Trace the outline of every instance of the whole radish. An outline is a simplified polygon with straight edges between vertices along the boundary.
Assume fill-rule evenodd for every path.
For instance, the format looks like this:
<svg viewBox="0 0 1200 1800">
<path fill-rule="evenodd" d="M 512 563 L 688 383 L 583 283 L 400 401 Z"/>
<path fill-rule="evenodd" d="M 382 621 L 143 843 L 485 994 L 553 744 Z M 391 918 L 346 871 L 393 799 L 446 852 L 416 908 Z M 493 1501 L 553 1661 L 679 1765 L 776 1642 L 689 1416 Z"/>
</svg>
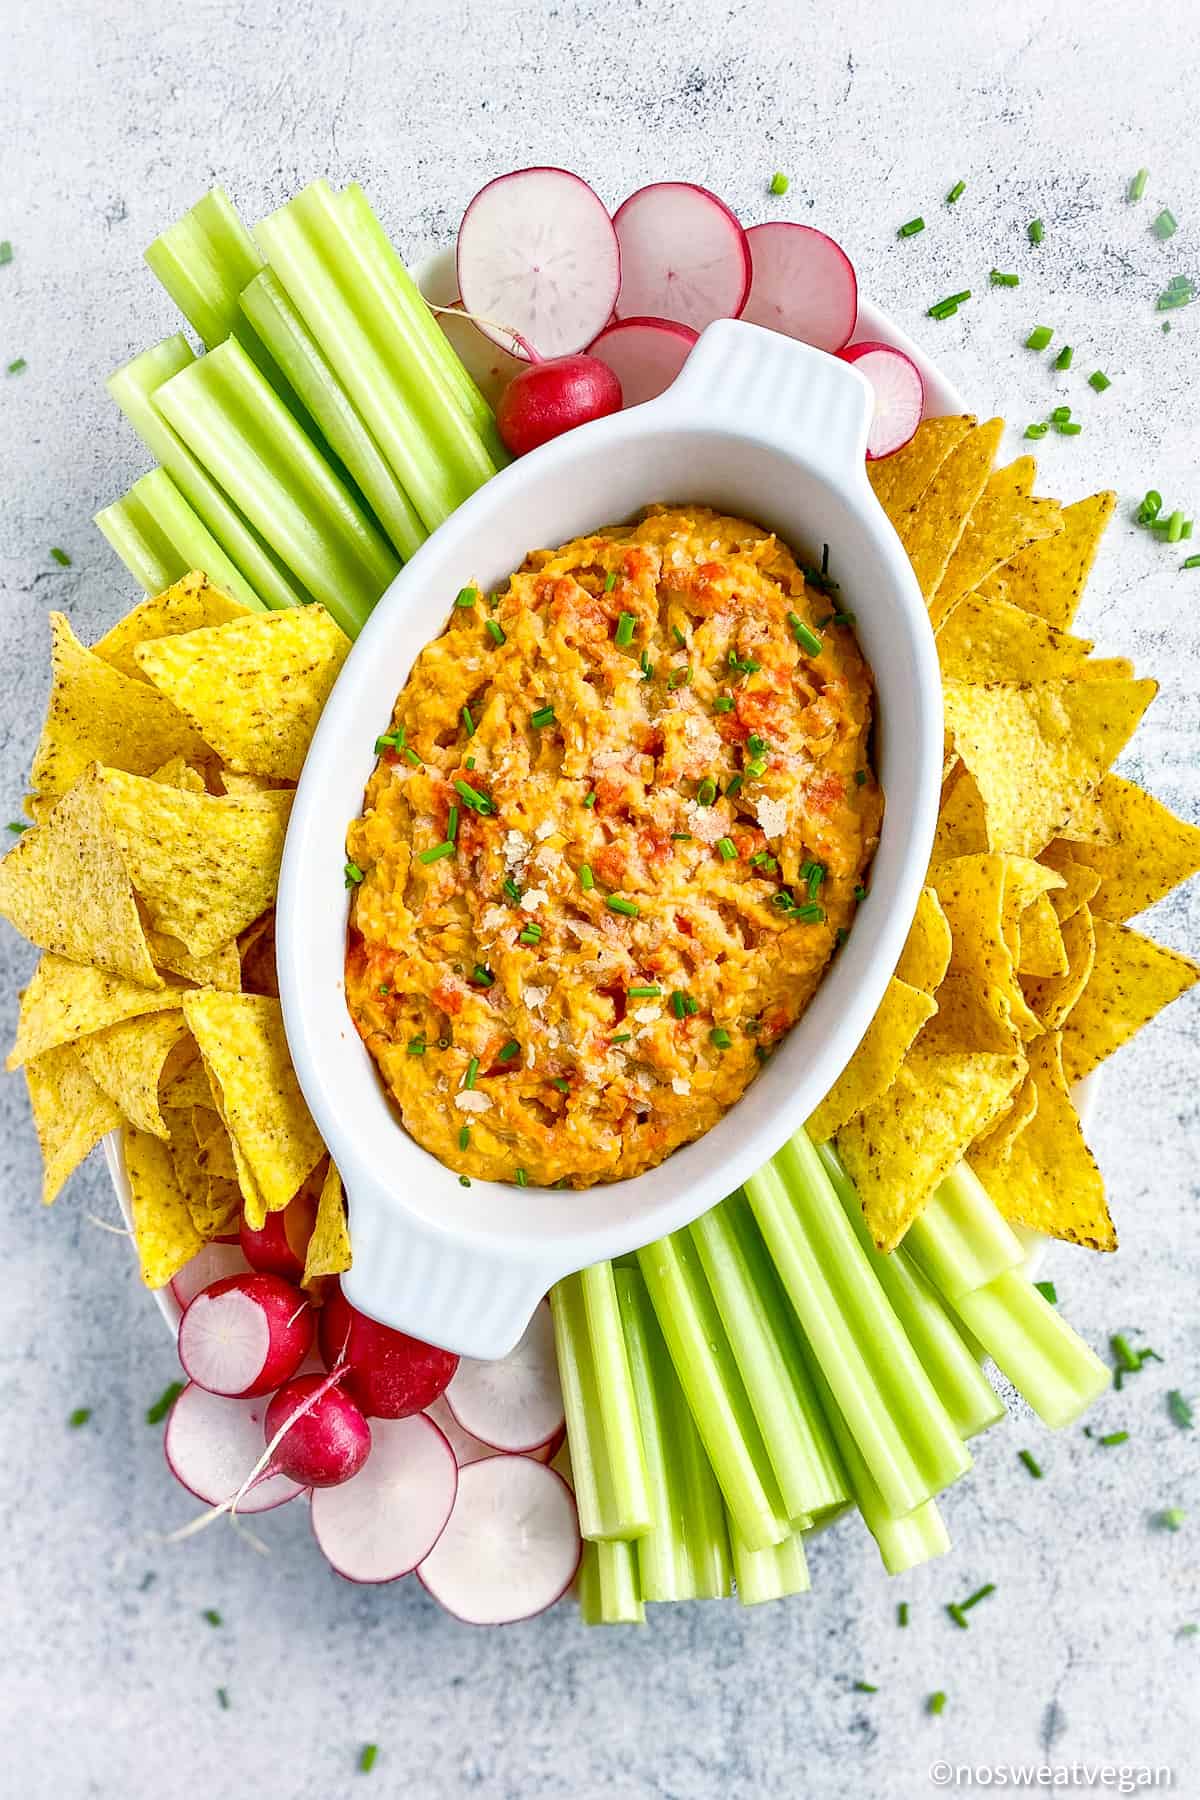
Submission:
<svg viewBox="0 0 1200 1800">
<path fill-rule="evenodd" d="M 291 1282 L 300 1282 L 304 1272 L 307 1246 L 315 1223 L 317 1202 L 315 1195 L 302 1191 L 281 1211 L 269 1213 L 261 1229 L 253 1230 L 242 1216 L 239 1237 L 241 1251 L 253 1270 L 280 1275 Z"/>
<path fill-rule="evenodd" d="M 421 1411 L 443 1392 L 458 1367 L 459 1357 L 371 1319 L 348 1303 L 339 1286 L 333 1289 L 322 1308 L 319 1327 L 319 1346 L 326 1368 L 333 1370 L 344 1361 L 350 1370 L 341 1387 L 368 1418 L 400 1419 Z"/>
<path fill-rule="evenodd" d="M 271 1401 L 265 1415 L 264 1436 L 268 1444 L 286 1427 L 271 1456 L 271 1469 L 307 1487 L 332 1487 L 353 1477 L 364 1463 L 371 1449 L 371 1430 L 358 1405 L 326 1376 L 312 1374 L 296 1377 L 282 1386 Z"/>
<path fill-rule="evenodd" d="M 581 353 L 545 359 L 534 356 L 528 365 L 511 378 L 500 397 L 496 410 L 497 426 L 505 446 L 516 457 L 579 425 L 621 410 L 623 402 L 621 383 L 613 370 L 596 356 Z"/>
<path fill-rule="evenodd" d="M 312 1308 L 303 1293 L 277 1275 L 253 1273 L 230 1275 L 207 1286 L 188 1303 L 180 1323 L 178 1343 L 179 1358 L 189 1379 L 213 1394 L 245 1398 L 270 1393 L 297 1373 L 314 1340 Z"/>
</svg>

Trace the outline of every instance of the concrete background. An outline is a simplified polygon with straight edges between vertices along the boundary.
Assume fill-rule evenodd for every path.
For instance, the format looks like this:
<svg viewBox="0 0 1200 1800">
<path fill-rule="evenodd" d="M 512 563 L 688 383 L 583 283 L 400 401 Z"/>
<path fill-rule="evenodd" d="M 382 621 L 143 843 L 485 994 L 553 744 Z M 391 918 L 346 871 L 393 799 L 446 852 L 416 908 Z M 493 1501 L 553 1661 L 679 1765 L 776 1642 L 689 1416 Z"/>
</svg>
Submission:
<svg viewBox="0 0 1200 1800">
<path fill-rule="evenodd" d="M 0 272 L 0 364 L 24 355 L 28 370 L 0 380 L 0 797 L 15 817 L 47 686 L 46 609 L 64 607 L 87 642 L 132 603 L 131 585 L 88 520 L 147 465 L 101 385 L 111 368 L 177 322 L 140 260 L 144 245 L 216 179 L 253 219 L 317 174 L 362 180 L 407 253 L 452 234 L 466 199 L 493 173 L 534 160 L 577 168 L 614 204 L 644 180 L 680 175 L 712 185 L 750 222 L 774 215 L 817 221 L 847 245 L 866 291 L 933 350 L 982 415 L 995 406 L 1021 427 L 1067 396 L 1085 431 L 1041 444 L 1043 490 L 1069 498 L 1112 484 L 1122 501 L 1088 597 L 1082 625 L 1164 684 L 1125 766 L 1185 815 L 1196 816 L 1197 574 L 1128 520 L 1147 485 L 1196 513 L 1200 305 L 1161 332 L 1153 298 L 1175 272 L 1200 276 L 1200 149 L 1193 120 L 1200 59 L 1187 8 L 1108 0 L 941 5 L 902 0 L 844 0 L 837 7 L 740 0 L 409 0 L 404 6 L 194 0 L 186 9 L 111 0 L 31 7 L 6 0 L 0 230 L 15 256 Z M 166 1472 L 143 1410 L 176 1370 L 172 1347 L 120 1241 L 86 1222 L 113 1209 L 98 1159 L 43 1216 L 23 1085 L 0 1087 L 5 1327 L 0 1343 L 8 1447 L 2 1480 L 0 1791 L 27 1799 L 277 1795 L 312 1800 L 363 1791 L 416 1796 L 923 1796 L 931 1763 L 1096 1762 L 1170 1765 L 1178 1792 L 1197 1794 L 1197 1640 L 1178 1633 L 1200 1618 L 1196 1438 L 1168 1421 L 1165 1390 L 1200 1393 L 1197 1220 L 1197 1009 L 1193 995 L 1118 1057 L 1094 1135 L 1124 1244 L 1115 1261 L 1058 1249 L 1051 1264 L 1066 1313 L 1093 1341 L 1136 1326 L 1165 1358 L 1097 1409 L 1096 1424 L 1132 1433 L 1120 1449 L 1099 1450 L 1076 1430 L 1054 1440 L 1020 1416 L 979 1444 L 976 1470 L 947 1501 L 954 1555 L 889 1585 L 862 1530 L 847 1522 L 814 1548 L 812 1596 L 747 1614 L 733 1604 L 661 1609 L 644 1633 L 584 1632 L 569 1606 L 507 1632 L 475 1632 L 444 1618 L 413 1583 L 375 1590 L 339 1583 L 315 1551 L 299 1504 L 265 1521 L 269 1560 L 218 1532 L 168 1552 L 154 1541 L 193 1510 Z M 1076 373 L 1058 378 L 1020 344 L 1036 320 L 1076 346 Z M 4 928 L 0 1035 L 8 1036 L 31 955 Z M 1152 928 L 1176 946 L 1196 943 L 1196 895 L 1166 901 Z M 961 1635 L 942 1608 L 987 1579 L 998 1587 Z M 921 317 L 929 302 L 965 284 L 977 297 L 946 324 Z M 1145 203 L 1125 205 L 1126 179 L 1142 163 L 1153 171 Z M 1168 247 L 1147 231 L 1163 202 L 1182 222 Z M 1192 1515 L 1178 1535 L 1154 1527 L 1153 1514 L 1177 1503 Z M 992 264 L 1021 271 L 1019 291 L 987 290 Z M 353 1772 L 363 1741 L 381 1745 L 373 1776 Z M 895 227 L 920 211 L 929 229 L 901 245 Z M 774 168 L 792 176 L 785 202 L 765 193 Z M 1027 1445 L 1046 1466 L 1040 1484 L 1016 1460 Z M 1083 379 L 1096 366 L 1115 382 L 1098 398 Z M 1040 214 L 1047 240 L 1031 251 L 1024 225 Z M 923 1701 L 941 1687 L 949 1704 L 931 1719 Z M 65 1418 L 81 1404 L 94 1414 L 79 1432 Z"/>
</svg>

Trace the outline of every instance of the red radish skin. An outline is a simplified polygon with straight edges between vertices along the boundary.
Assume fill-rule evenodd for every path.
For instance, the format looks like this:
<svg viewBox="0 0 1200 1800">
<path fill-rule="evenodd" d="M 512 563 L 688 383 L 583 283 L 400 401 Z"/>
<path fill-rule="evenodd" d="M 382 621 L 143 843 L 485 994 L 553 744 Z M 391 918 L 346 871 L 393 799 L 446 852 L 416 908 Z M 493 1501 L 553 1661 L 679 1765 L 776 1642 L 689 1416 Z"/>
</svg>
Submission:
<svg viewBox="0 0 1200 1800">
<path fill-rule="evenodd" d="M 356 1475 L 366 1461 L 372 1442 L 370 1427 L 357 1405 L 323 1375 L 297 1376 L 280 1388 L 270 1402 L 265 1416 L 264 1437 L 268 1445 L 286 1425 L 287 1429 L 272 1453 L 271 1468 L 307 1487 L 334 1487 Z M 289 1424 L 297 1410 L 316 1395 L 320 1396 Z"/>
<path fill-rule="evenodd" d="M 507 1453 L 530 1452 L 547 1443 L 564 1425 L 564 1410 L 557 1369 L 553 1326 L 548 1301 L 540 1301 L 520 1341 L 506 1357 L 489 1362 L 464 1357 L 443 1396 L 459 1425 L 482 1442 Z"/>
<path fill-rule="evenodd" d="M 461 1469 L 457 1497 L 449 1522 L 416 1571 L 423 1586 L 449 1613 L 467 1624 L 509 1624 L 541 1613 L 562 1597 L 575 1577 L 582 1549 L 573 1493 L 557 1473 L 529 1456 L 496 1455 Z"/>
<path fill-rule="evenodd" d="M 208 1286 L 190 1302 L 180 1322 L 178 1344 L 179 1358 L 189 1379 L 213 1393 L 229 1397 L 252 1397 L 270 1393 L 297 1373 L 313 1342 L 313 1316 L 309 1301 L 298 1289 L 274 1274 L 252 1273 L 230 1276 Z"/>
<path fill-rule="evenodd" d="M 753 280 L 742 318 L 832 353 L 839 351 L 850 341 L 857 321 L 858 300 L 856 275 L 849 259 L 836 241 L 814 228 L 799 224 L 777 221 L 751 227 L 747 233 L 753 268 Z"/>
<path fill-rule="evenodd" d="M 338 1286 L 331 1290 L 321 1310 L 318 1336 L 322 1356 L 328 1370 L 345 1360 L 351 1370 L 341 1386 L 368 1418 L 399 1419 L 421 1412 L 443 1392 L 458 1367 L 459 1357 L 374 1321 L 351 1306 Z"/>
<path fill-rule="evenodd" d="M 583 350 L 610 317 L 620 288 L 621 264 L 616 234 L 606 208 L 588 184 L 566 170 L 535 166 L 498 177 L 484 187 L 468 205 L 459 229 L 456 257 L 458 287 L 464 309 L 479 319 L 481 330 L 508 351 L 525 352 L 513 333 L 530 341 L 545 358 L 556 358 Z"/>
<path fill-rule="evenodd" d="M 170 1285 L 172 1293 L 181 1308 L 185 1308 L 198 1293 L 215 1282 L 231 1275 L 252 1271 L 236 1237 L 232 1240 L 216 1240 L 204 1246 L 172 1279 Z"/>
<path fill-rule="evenodd" d="M 314 1489 L 310 1516 L 317 1543 L 335 1570 L 347 1580 L 363 1583 L 389 1582 L 410 1573 L 429 1553 L 442 1534 L 455 1506 L 459 1477 L 454 1454 L 445 1437 L 427 1416 L 420 1414 L 405 1418 L 380 1420 L 372 1426 L 372 1451 L 356 1478 L 341 1485 Z"/>
<path fill-rule="evenodd" d="M 242 1251 L 250 1267 L 259 1272 L 276 1274 L 291 1282 L 299 1282 L 304 1274 L 306 1251 L 316 1219 L 316 1197 L 302 1191 L 281 1211 L 268 1214 L 262 1230 L 255 1231 L 242 1219 L 239 1238 Z"/>
<path fill-rule="evenodd" d="M 639 189 L 618 208 L 613 220 L 621 255 L 621 286 L 614 311 L 619 319 L 656 317 L 700 330 L 719 318 L 740 316 L 751 288 L 751 258 L 746 233 L 729 207 L 710 191 L 691 183 L 661 182 Z"/>
<path fill-rule="evenodd" d="M 236 1494 L 262 1455 L 264 1426 L 268 1403 L 266 1398 L 234 1399 L 214 1395 L 191 1382 L 175 1400 L 165 1426 L 164 1449 L 167 1462 L 176 1479 L 193 1495 L 208 1506 L 219 1506 Z M 304 1489 L 303 1485 L 275 1472 L 253 1483 L 238 1502 L 238 1513 L 247 1515 L 267 1511 L 296 1498 Z"/>
<path fill-rule="evenodd" d="M 669 387 L 679 373 L 699 335 L 690 327 L 667 320 L 647 317 L 633 317 L 614 322 L 605 328 L 589 348 L 589 354 L 606 363 L 619 378 L 625 408 L 654 399 Z"/>
<path fill-rule="evenodd" d="M 838 353 L 841 359 L 857 367 L 870 381 L 875 393 L 875 410 L 868 436 L 866 455 L 868 461 L 882 459 L 895 453 L 912 439 L 922 418 L 925 400 L 923 378 L 913 360 L 896 347 L 875 341 L 864 341 L 850 346 Z"/>
<path fill-rule="evenodd" d="M 506 448 L 515 456 L 521 456 L 580 424 L 621 410 L 623 392 L 618 377 L 604 361 L 592 355 L 578 354 L 534 361 L 513 377 L 501 396 L 496 409 L 497 426 Z"/>
</svg>

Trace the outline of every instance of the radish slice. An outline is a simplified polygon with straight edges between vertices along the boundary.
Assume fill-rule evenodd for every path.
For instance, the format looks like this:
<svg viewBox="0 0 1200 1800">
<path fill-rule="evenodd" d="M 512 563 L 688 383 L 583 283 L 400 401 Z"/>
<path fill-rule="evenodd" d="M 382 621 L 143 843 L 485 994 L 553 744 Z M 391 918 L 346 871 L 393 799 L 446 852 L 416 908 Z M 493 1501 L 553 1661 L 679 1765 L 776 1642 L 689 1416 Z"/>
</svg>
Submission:
<svg viewBox="0 0 1200 1800">
<path fill-rule="evenodd" d="M 901 350 L 881 342 L 865 341 L 850 346 L 839 352 L 840 358 L 858 367 L 871 383 L 875 394 L 875 410 L 867 441 L 867 461 L 890 456 L 907 444 L 915 434 L 923 413 L 925 397 L 923 380 L 915 362 Z"/>
<path fill-rule="evenodd" d="M 589 353 L 608 365 L 620 382 L 626 408 L 655 398 L 669 387 L 678 374 L 699 335 L 691 327 L 668 320 L 646 317 L 634 317 L 616 321 L 605 328 L 589 348 Z"/>
<path fill-rule="evenodd" d="M 852 264 L 834 240 L 810 226 L 784 222 L 774 222 L 753 226 L 747 233 L 753 265 L 753 280 L 742 318 L 834 353 L 847 344 L 857 323 L 857 282 Z"/>
<path fill-rule="evenodd" d="M 487 184 L 468 205 L 458 232 L 457 257 L 458 290 L 465 310 L 486 323 L 480 327 L 506 350 L 522 353 L 511 332 L 524 337 L 541 359 L 582 351 L 611 316 L 620 286 L 621 264 L 616 235 L 605 206 L 588 184 L 561 168 L 533 167 L 502 176 Z"/>
<path fill-rule="evenodd" d="M 751 259 L 746 233 L 732 211 L 710 191 L 690 183 L 662 182 L 639 189 L 623 203 L 612 219 L 621 250 L 621 285 L 615 308 L 618 319 L 657 317 L 699 330 L 719 318 L 740 316 L 751 288 Z"/>
<path fill-rule="evenodd" d="M 301 1292 L 277 1275 L 253 1273 L 228 1277 L 204 1289 L 189 1304 L 179 1325 L 178 1348 L 180 1360 L 188 1377 L 211 1392 L 228 1397 L 247 1397 L 270 1393 L 295 1375 L 312 1346 L 314 1326 L 311 1304 Z"/>
<path fill-rule="evenodd" d="M 498 1450 L 513 1453 L 527 1452 L 548 1442 L 564 1424 L 564 1410 L 556 1363 L 553 1325 L 548 1301 L 540 1302 L 521 1340 L 506 1357 L 489 1362 L 463 1357 L 443 1396 L 459 1425 L 476 1438 Z"/>
<path fill-rule="evenodd" d="M 231 1275 L 250 1272 L 250 1266 L 236 1238 L 232 1243 L 216 1241 L 207 1244 L 171 1279 L 170 1288 L 181 1308 L 186 1308 L 195 1295 L 216 1281 Z"/>
<path fill-rule="evenodd" d="M 201 1501 L 210 1506 L 218 1505 L 235 1495 L 262 1455 L 268 1398 L 236 1399 L 213 1395 L 193 1382 L 186 1386 L 174 1402 L 166 1424 L 164 1439 L 165 1458 L 176 1479 Z M 266 1511 L 296 1498 L 304 1490 L 301 1484 L 275 1473 L 251 1485 L 238 1504 L 239 1515 Z"/>
<path fill-rule="evenodd" d="M 454 1510 L 434 1549 L 419 1565 L 417 1574 L 424 1587 L 445 1609 L 467 1624 L 503 1624 L 530 1617 L 554 1604 L 569 1589 L 580 1560 L 582 1546 L 573 1494 L 558 1474 L 527 1456 L 497 1455 L 462 1469 Z M 325 1490 L 330 1493 L 353 1492 L 357 1481 L 344 1490 Z"/>
<path fill-rule="evenodd" d="M 449 1441 L 426 1415 L 417 1414 L 404 1418 L 371 1421 L 371 1453 L 357 1475 L 342 1485 L 313 1490 L 311 1520 L 319 1547 L 337 1572 L 349 1580 L 363 1583 L 390 1582 L 410 1572 L 432 1551 L 452 1514 L 458 1483 L 457 1465 Z"/>
<path fill-rule="evenodd" d="M 533 1460 L 556 1467 L 556 1460 L 565 1442 L 566 1436 L 565 1421 L 563 1426 L 544 1444 L 537 1447 L 528 1453 Z"/>
<path fill-rule="evenodd" d="M 517 357 L 484 333 L 461 309 L 461 303 L 456 301 L 454 308 L 437 313 L 437 322 L 457 355 L 493 409 L 513 376 L 529 366 L 527 359 Z"/>
<path fill-rule="evenodd" d="M 461 1468 L 469 1464 L 497 1454 L 496 1448 L 483 1442 L 461 1427 L 447 1404 L 444 1396 L 440 1396 L 425 1409 L 425 1414 L 434 1422 L 447 1438 L 455 1455 L 457 1464 Z"/>
</svg>

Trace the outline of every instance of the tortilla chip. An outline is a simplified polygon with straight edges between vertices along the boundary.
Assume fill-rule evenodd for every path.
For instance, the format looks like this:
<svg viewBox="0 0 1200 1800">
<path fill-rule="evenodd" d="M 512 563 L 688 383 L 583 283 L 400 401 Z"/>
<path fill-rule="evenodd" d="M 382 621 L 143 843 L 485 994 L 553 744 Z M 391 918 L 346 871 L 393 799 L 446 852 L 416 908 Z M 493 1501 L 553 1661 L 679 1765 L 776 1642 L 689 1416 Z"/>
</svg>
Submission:
<svg viewBox="0 0 1200 1800">
<path fill-rule="evenodd" d="M 217 771 L 218 781 L 226 794 L 237 795 L 267 791 L 291 785 L 291 784 L 265 776 L 243 772 L 239 772 L 223 767 Z"/>
<path fill-rule="evenodd" d="M 952 948 L 950 927 L 935 890 L 927 886 L 920 895 L 912 925 L 896 970 L 896 979 L 926 993 L 934 993 L 945 975 L 951 958 Z"/>
<path fill-rule="evenodd" d="M 261 613 L 140 646 L 135 653 L 137 664 L 158 691 L 167 696 L 233 771 L 296 781 L 319 717 L 351 643 L 321 604 Z"/>
<path fill-rule="evenodd" d="M 316 1218 L 307 1249 L 302 1285 L 308 1289 L 323 1277 L 344 1273 L 351 1265 L 351 1246 L 344 1206 L 342 1186 L 338 1170 L 330 1160 L 321 1189 Z"/>
<path fill-rule="evenodd" d="M 1002 1156 L 1036 1115 L 1038 1107 L 1038 1088 L 1028 1070 L 1025 1076 L 993 1126 L 978 1139 L 968 1155 L 974 1165 L 977 1157 L 994 1158 Z"/>
<path fill-rule="evenodd" d="M 944 683 L 945 719 L 964 763 L 976 780 L 983 802 L 990 848 L 1035 857 L 1074 815 L 1133 733 L 1158 686 L 1154 681 L 1079 682 L 1066 680 L 1026 687 L 1010 683 L 974 688 L 955 682 Z"/>
<path fill-rule="evenodd" d="M 1002 682 L 1039 682 L 1076 675 L 1093 647 L 1088 640 L 1062 632 L 1009 603 L 968 595 L 939 630 L 936 641 L 943 678 L 971 684 Z"/>
<path fill-rule="evenodd" d="M 847 1125 L 839 1135 L 838 1150 L 862 1201 L 864 1214 L 878 1248 L 885 1253 L 895 1247 L 936 1188 L 974 1142 L 992 1124 L 1024 1076 L 1027 1066 L 1023 1056 L 922 1051 L 919 1040 L 884 1097 Z"/>
<path fill-rule="evenodd" d="M 130 880 L 117 847 L 104 827 L 99 772 L 91 770 L 57 803 L 46 822 L 25 832 L 0 863 L 0 910 L 23 935 L 44 950 L 80 963 L 91 964 L 151 989 L 164 985 L 153 965 Z"/>
<path fill-rule="evenodd" d="M 141 1130 L 165 1139 L 169 1132 L 159 1107 L 159 1083 L 170 1053 L 188 1038 L 188 1030 L 181 1011 L 156 1013 L 115 1024 L 77 1043 L 78 1053 L 97 1085 L 106 1093 L 125 1119 Z"/>
<path fill-rule="evenodd" d="M 1189 958 L 1157 944 L 1129 928 L 1096 917 L 1094 924 L 1096 940 L 1095 961 L 1090 978 L 1078 999 L 1063 1029 L 1062 1060 L 1068 1085 L 1074 1085 L 1138 1031 L 1164 1007 L 1188 990 L 1200 977 L 1200 967 Z"/>
<path fill-rule="evenodd" d="M 904 1058 L 922 1026 L 938 1008 L 929 994 L 894 977 L 889 983 L 877 1011 L 848 1064 L 805 1126 L 813 1142 L 823 1142 L 831 1138 L 851 1119 L 883 1095 L 898 1072 Z"/>
<path fill-rule="evenodd" d="M 43 1160 L 42 1204 L 50 1205 L 68 1178 L 101 1138 L 121 1125 L 121 1116 L 106 1094 L 96 1085 L 73 1045 L 63 1045 L 46 1051 L 24 1065 L 32 1113 Z"/>
<path fill-rule="evenodd" d="M 190 1108 L 164 1108 L 163 1113 L 169 1128 L 169 1149 L 176 1180 L 185 1197 L 192 1223 L 199 1236 L 206 1242 L 226 1233 L 237 1222 L 241 1209 L 242 1198 L 236 1181 L 216 1181 L 208 1174 L 201 1161 Z"/>
<path fill-rule="evenodd" d="M 176 756 L 151 772 L 150 778 L 165 785 L 183 789 L 190 792 L 201 793 L 206 791 L 206 784 L 203 774 L 182 756 Z"/>
<path fill-rule="evenodd" d="M 920 499 L 897 521 L 897 532 L 912 564 L 923 594 L 928 601 L 934 594 L 958 545 L 972 512 L 983 491 L 1005 425 L 997 418 L 970 431 L 946 458 Z"/>
<path fill-rule="evenodd" d="M 149 1288 L 162 1288 L 204 1244 L 192 1221 L 185 1194 L 177 1181 L 168 1144 L 156 1137 L 128 1127 L 124 1134 L 124 1158 L 132 1196 L 132 1225 L 144 1283 Z"/>
<path fill-rule="evenodd" d="M 111 629 L 93 648 L 93 653 L 130 678 L 145 682 L 134 655 L 137 646 L 164 637 L 192 631 L 246 615 L 248 609 L 209 582 L 207 576 L 199 572 L 192 572 L 160 594 L 145 599 Z"/>
<path fill-rule="evenodd" d="M 1061 1030 L 1090 978 L 1095 961 L 1096 941 L 1093 921 L 1087 906 L 1083 905 L 1061 923 L 1061 939 L 1067 965 L 1063 974 L 1038 978 L 1027 976 L 1022 978 L 1022 988 L 1028 1004 L 1047 1032 Z"/>
<path fill-rule="evenodd" d="M 192 794 L 107 768 L 100 772 L 104 820 L 112 833 L 153 928 L 181 940 L 190 955 L 202 957 L 226 945 L 261 914 L 274 898 L 292 793 L 274 792 L 236 798 Z"/>
<path fill-rule="evenodd" d="M 1014 1018 L 1011 990 L 966 974 L 948 974 L 936 992 L 937 1013 L 922 1032 L 920 1042 L 923 1051 L 934 1050 L 944 1052 L 982 1051 L 1005 1055 L 1020 1054 L 1022 1047 L 1022 1032 Z"/>
<path fill-rule="evenodd" d="M 1076 672 L 1076 679 L 1104 680 L 1117 679 L 1127 680 L 1134 676 L 1135 666 L 1130 659 L 1122 657 L 1101 658 L 1093 657 L 1080 665 Z"/>
<path fill-rule="evenodd" d="M 1118 1247 L 1116 1233 L 1106 1204 L 1102 1176 L 1086 1144 L 1064 1077 L 1059 1033 L 1049 1033 L 1030 1049 L 1030 1076 L 1037 1089 L 1037 1110 L 1021 1132 L 1006 1143 L 987 1151 L 980 1145 L 967 1158 L 999 1209 L 1011 1222 L 1098 1250 L 1113 1251 Z"/>
<path fill-rule="evenodd" d="M 962 600 L 1000 566 L 1031 545 L 1062 531 L 1061 508 L 1056 500 L 1033 498 L 1020 491 L 1032 459 L 1025 458 L 991 472 L 933 597 L 930 611 L 935 624 L 949 616 Z"/>
<path fill-rule="evenodd" d="M 1067 861 L 1088 867 L 1099 879 L 1091 909 L 1100 917 L 1119 924 L 1140 913 L 1200 869 L 1200 828 L 1178 818 L 1151 795 L 1118 775 L 1105 775 L 1092 798 L 1110 837 L 1107 844 L 1052 842 L 1045 851 L 1045 860 L 1056 867 Z"/>
<path fill-rule="evenodd" d="M 1006 599 L 1066 631 L 1075 617 L 1101 538 L 1117 501 L 1113 492 L 1102 492 L 1062 509 L 1062 532 L 1024 549 L 1002 568 Z"/>
<path fill-rule="evenodd" d="M 986 820 L 979 790 L 970 772 L 960 766 L 944 790 L 935 833 L 931 864 L 937 864 L 958 857 L 985 852 L 988 848 Z"/>
<path fill-rule="evenodd" d="M 1074 860 L 1075 848 L 1055 840 L 1041 855 L 1041 859 L 1063 876 L 1064 886 L 1050 894 L 1050 900 L 1061 925 L 1091 901 L 1100 886 L 1100 878 L 1095 871 L 1081 862 Z"/>
<path fill-rule="evenodd" d="M 241 966 L 241 981 L 244 991 L 278 997 L 279 992 L 275 956 L 275 917 L 273 909 L 241 935 L 237 945 Z"/>
<path fill-rule="evenodd" d="M 178 994 L 166 988 L 150 989 L 95 967 L 74 962 L 52 954 L 43 954 L 29 983 L 21 995 L 16 1040 L 5 1065 L 11 1070 L 50 1049 L 81 1039 L 128 1018 L 179 1007 Z"/>
<path fill-rule="evenodd" d="M 197 1057 L 176 1075 L 164 1079 L 160 1092 L 161 1106 L 174 1110 L 191 1109 L 197 1107 L 212 1109 L 212 1095 L 206 1069 L 201 1058 Z"/>
<path fill-rule="evenodd" d="M 184 995 L 184 1013 L 202 1051 L 232 1141 L 249 1218 L 261 1208 L 268 1212 L 284 1208 L 326 1150 L 301 1095 L 288 1052 L 279 1002 L 268 997 L 200 991 Z"/>
<path fill-rule="evenodd" d="M 236 940 L 202 956 L 193 956 L 178 939 L 152 929 L 147 934 L 147 939 L 156 968 L 180 977 L 195 986 L 211 986 L 229 992 L 238 992 L 241 988 L 241 966 Z"/>
<path fill-rule="evenodd" d="M 1040 894 L 1022 914 L 1019 923 L 1019 953 L 1017 963 L 1019 973 L 1036 977 L 1055 977 L 1065 975 L 1068 969 L 1068 960 L 1058 919 L 1048 894 Z"/>
<path fill-rule="evenodd" d="M 877 498 L 894 526 L 918 501 L 947 457 L 976 424 L 972 414 L 924 419 L 910 443 L 894 455 L 867 463 L 867 474 Z"/>
</svg>

